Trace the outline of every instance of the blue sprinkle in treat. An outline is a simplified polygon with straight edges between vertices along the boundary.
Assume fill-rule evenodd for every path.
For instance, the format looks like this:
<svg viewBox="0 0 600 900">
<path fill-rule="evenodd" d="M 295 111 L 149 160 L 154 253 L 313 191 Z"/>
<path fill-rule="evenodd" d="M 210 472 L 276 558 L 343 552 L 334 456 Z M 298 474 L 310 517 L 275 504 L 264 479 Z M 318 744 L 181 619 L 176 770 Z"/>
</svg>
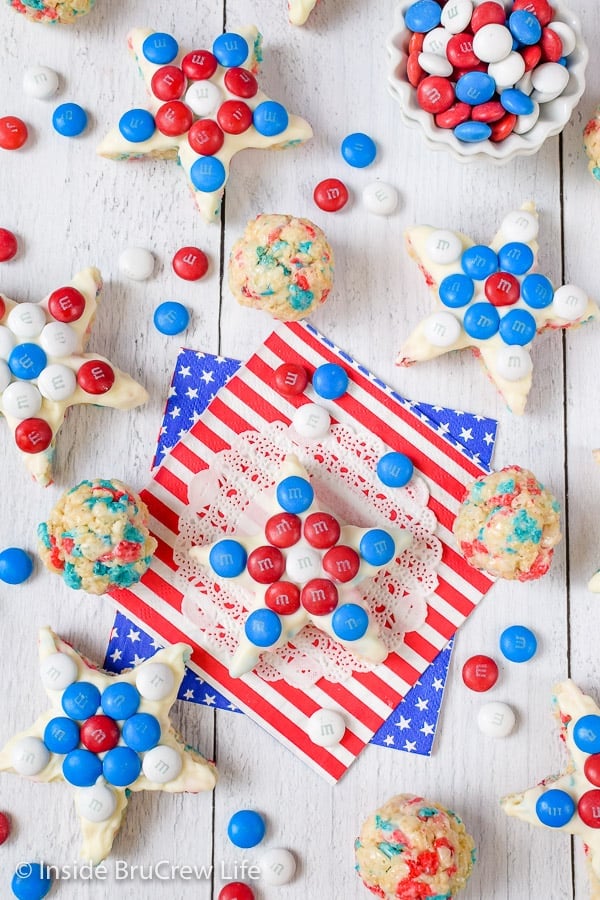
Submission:
<svg viewBox="0 0 600 900">
<path fill-rule="evenodd" d="M 295 284 L 290 284 L 288 290 L 288 299 L 290 304 L 293 309 L 302 310 L 308 309 L 311 305 L 314 299 L 314 294 L 312 291 L 303 289 Z M 275 293 L 272 290 L 268 293 Z"/>
<path fill-rule="evenodd" d="M 195 188 L 204 193 L 211 193 L 219 190 L 224 184 L 226 180 L 226 172 L 222 162 L 215 157 L 201 157 L 194 162 L 190 169 L 190 178 Z"/>
<path fill-rule="evenodd" d="M 397 488 L 401 488 L 408 484 L 413 476 L 414 468 L 413 464 L 409 457 L 402 453 L 394 451 L 385 454 L 378 460 L 377 467 L 377 475 L 383 484 L 389 487 Z"/>
<path fill-rule="evenodd" d="M 259 813 L 254 810 L 240 810 L 231 816 L 227 829 L 227 833 L 230 841 L 237 847 L 247 849 L 251 848 L 259 844 L 263 840 L 266 829 L 264 819 Z"/>
<path fill-rule="evenodd" d="M 498 484 L 497 491 L 498 494 L 508 494 L 512 493 L 515 489 L 516 484 L 514 478 L 510 478 Z"/>
<path fill-rule="evenodd" d="M 484 72 L 472 71 L 461 76 L 456 83 L 456 99 L 471 106 L 475 106 L 490 101 L 496 91 L 496 84 L 493 78 Z M 465 124 L 483 124 L 485 123 L 472 123 L 464 123 Z"/>
<path fill-rule="evenodd" d="M 187 327 L 189 323 L 189 312 L 183 304 L 175 301 L 166 301 L 155 308 L 153 319 L 154 325 L 159 332 L 163 334 L 172 336 L 183 332 Z"/>
<path fill-rule="evenodd" d="M 4 583 L 16 585 L 25 582 L 30 576 L 33 570 L 33 563 L 31 558 L 27 552 L 20 548 L 8 548 L 0 552 L 0 580 Z"/>
<path fill-rule="evenodd" d="M 441 6 L 433 0 L 418 0 L 408 8 L 404 14 L 404 19 L 406 27 L 413 32 L 424 33 L 429 31 L 438 26 L 441 20 Z"/>
<path fill-rule="evenodd" d="M 46 549 L 50 550 L 52 546 L 50 539 L 48 527 L 47 523 L 39 523 L 37 530 L 37 534 L 38 538 L 43 545 Z"/>
<path fill-rule="evenodd" d="M 47 358 L 45 352 L 39 345 L 32 343 L 22 343 L 14 347 L 9 356 L 8 361 L 8 365 L 12 373 L 16 378 L 24 380 L 31 380 L 37 378 L 41 373 L 47 364 Z"/>
<path fill-rule="evenodd" d="M 349 381 L 348 376 L 345 370 L 341 365 L 334 363 L 327 363 L 317 367 L 313 375 L 312 384 L 315 391 L 320 397 L 325 399 L 334 400 L 339 398 L 347 392 Z"/>
<path fill-rule="evenodd" d="M 351 166 L 357 168 L 364 168 L 370 165 L 376 159 L 377 149 L 375 143 L 367 134 L 358 132 L 347 135 L 342 142 L 341 147 L 341 154 L 345 161 Z"/>
<path fill-rule="evenodd" d="M 241 66 L 249 56 L 249 48 L 247 42 L 241 35 L 232 32 L 228 32 L 221 35 L 214 41 L 212 51 L 220 65 L 227 68 Z"/>
<path fill-rule="evenodd" d="M 540 22 L 534 14 L 525 10 L 515 10 L 509 17 L 507 24 L 514 38 L 519 44 L 527 46 L 537 44 L 542 35 L 542 28 Z"/>
<path fill-rule="evenodd" d="M 86 749 L 75 749 L 66 755 L 62 767 L 63 775 L 66 781 L 77 787 L 89 787 L 93 786 L 102 774 L 103 768 L 102 762 L 96 754 Z"/>
<path fill-rule="evenodd" d="M 348 603 L 339 607 L 334 613 L 332 617 L 332 627 L 334 632 L 339 639 L 346 642 L 358 640 L 364 636 L 368 628 L 369 621 L 367 612 L 361 607 L 356 604 Z"/>
<path fill-rule="evenodd" d="M 494 336 L 497 332 L 499 327 L 500 321 L 499 315 L 496 309 L 492 304 L 484 302 L 478 302 L 469 307 L 465 314 L 463 322 L 463 326 L 468 335 L 478 340 L 486 340 Z"/>
<path fill-rule="evenodd" d="M 574 722 L 572 735 L 574 742 L 578 749 L 587 754 L 595 754 L 600 752 L 600 716 L 592 714 L 581 717 Z"/>
<path fill-rule="evenodd" d="M 552 303 L 554 295 L 554 289 L 549 279 L 542 275 L 536 273 L 525 276 L 521 284 L 521 296 L 527 305 L 535 309 L 544 309 Z"/>
<path fill-rule="evenodd" d="M 87 114 L 83 108 L 77 104 L 73 103 L 65 103 L 58 106 L 54 111 L 52 118 L 52 123 L 55 130 L 61 135 L 67 137 L 75 137 L 79 135 L 86 129 L 88 122 Z"/>
<path fill-rule="evenodd" d="M 521 663 L 529 661 L 535 654 L 537 650 L 537 640 L 535 634 L 529 629 L 521 625 L 515 625 L 507 628 L 500 634 L 499 645 L 500 649 L 505 658 L 512 662 Z"/>
<path fill-rule="evenodd" d="M 246 566 L 247 556 L 246 550 L 239 542 L 232 539 L 225 539 L 216 543 L 211 549 L 209 553 L 209 563 L 214 572 L 220 577 L 231 578 L 235 578 L 243 572 Z"/>
<path fill-rule="evenodd" d="M 371 529 L 364 534 L 360 541 L 359 548 L 360 555 L 368 563 L 374 566 L 383 566 L 393 559 L 396 551 L 395 542 L 391 535 L 386 531 L 382 529 Z"/>
<path fill-rule="evenodd" d="M 81 578 L 78 574 L 73 564 L 68 562 L 65 565 L 63 572 L 63 579 L 69 587 L 76 590 L 81 588 Z"/>
<path fill-rule="evenodd" d="M 159 65 L 164 65 L 173 61 L 177 55 L 179 49 L 177 41 L 170 34 L 158 32 L 155 32 L 147 37 L 144 41 L 142 47 L 142 52 L 145 58 L 150 62 Z"/>
<path fill-rule="evenodd" d="M 11 880 L 11 889 L 14 896 L 19 900 L 43 900 L 51 890 L 53 882 L 51 875 L 52 867 L 36 862 L 26 862 L 19 864 Z"/>
<path fill-rule="evenodd" d="M 463 252 L 461 259 L 461 266 L 466 275 L 476 280 L 484 280 L 497 271 L 498 271 L 498 258 L 495 252 L 489 247 L 485 245 L 474 245 Z"/>
<path fill-rule="evenodd" d="M 256 129 L 261 135 L 269 137 L 279 135 L 287 129 L 289 121 L 289 116 L 284 106 L 274 101 L 268 100 L 261 103 L 253 110 L 253 124 Z"/>
<path fill-rule="evenodd" d="M 514 309 L 509 312 L 501 319 L 499 329 L 500 335 L 504 342 L 509 345 L 517 345 L 524 346 L 529 343 L 534 339 L 536 333 L 537 327 L 536 321 L 532 314 L 523 309 Z"/>
<path fill-rule="evenodd" d="M 439 295 L 440 299 L 444 305 L 450 308 L 460 308 L 467 305 L 473 297 L 474 293 L 474 284 L 471 278 L 466 275 L 460 273 L 456 273 L 443 278 L 439 287 Z"/>
<path fill-rule="evenodd" d="M 499 250 L 498 257 L 500 269 L 517 276 L 524 275 L 532 266 L 534 262 L 534 255 L 529 245 L 521 242 L 511 242 L 506 244 Z"/>
<path fill-rule="evenodd" d="M 500 95 L 500 101 L 504 109 L 508 112 L 518 116 L 531 114 L 535 108 L 533 100 L 526 94 L 522 91 L 516 88 L 510 88 L 503 91 Z"/>
<path fill-rule="evenodd" d="M 402 845 L 388 842 L 381 842 L 377 844 L 377 849 L 384 855 L 389 859 L 391 859 L 395 857 L 402 853 L 403 849 Z"/>
<path fill-rule="evenodd" d="M 107 752 L 102 761 L 102 773 L 108 783 L 117 787 L 126 787 L 136 781 L 140 773 L 142 766 L 141 760 L 137 753 L 129 747 L 117 746 Z"/>
<path fill-rule="evenodd" d="M 429 807 L 424 807 L 419 810 L 418 815 L 421 818 L 427 819 L 432 818 L 439 814 L 439 810 L 435 808 Z"/>
<path fill-rule="evenodd" d="M 121 134 L 125 139 L 133 143 L 141 143 L 151 138 L 156 129 L 155 121 L 151 113 L 144 109 L 135 108 L 128 111 L 120 118 L 118 127 Z"/>
<path fill-rule="evenodd" d="M 542 534 L 542 529 L 537 520 L 530 516 L 525 509 L 521 509 L 514 517 L 513 522 L 513 535 L 516 540 L 520 542 L 531 542 L 538 545 L 541 540 Z"/>
<path fill-rule="evenodd" d="M 277 500 L 279 504 L 284 511 L 296 514 L 300 514 L 306 511 L 311 505 L 314 499 L 314 491 L 310 483 L 306 479 L 299 476 L 288 476 L 281 481 L 277 486 L 276 491 Z"/>
<path fill-rule="evenodd" d="M 282 625 L 279 617 L 273 610 L 260 608 L 254 611 L 248 616 L 245 625 L 245 633 L 248 640 L 257 647 L 265 648 L 273 645 L 279 640 L 282 630 Z"/>
<path fill-rule="evenodd" d="M 542 824 L 552 828 L 560 828 L 567 824 L 572 818 L 575 813 L 575 803 L 571 797 L 564 791 L 556 789 L 552 789 L 547 791 L 540 796 L 536 803 L 536 813 L 539 820 Z"/>
</svg>

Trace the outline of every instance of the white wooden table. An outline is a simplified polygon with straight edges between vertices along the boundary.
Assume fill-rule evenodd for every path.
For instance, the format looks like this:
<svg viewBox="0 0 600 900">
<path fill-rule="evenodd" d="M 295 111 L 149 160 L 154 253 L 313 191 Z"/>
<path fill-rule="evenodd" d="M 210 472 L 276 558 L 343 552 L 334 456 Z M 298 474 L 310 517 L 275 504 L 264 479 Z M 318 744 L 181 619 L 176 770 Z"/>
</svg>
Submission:
<svg viewBox="0 0 600 900">
<path fill-rule="evenodd" d="M 214 898 L 221 885 L 220 871 L 243 858 L 226 840 L 226 820 L 239 807 L 256 807 L 268 817 L 268 846 L 292 847 L 301 862 L 295 883 L 283 888 L 256 887 L 259 900 L 368 897 L 353 873 L 353 840 L 364 817 L 396 791 L 420 792 L 460 810 L 476 839 L 481 857 L 464 899 L 584 898 L 588 895 L 581 848 L 563 836 L 506 819 L 497 799 L 560 769 L 563 760 L 549 711 L 552 683 L 571 674 L 584 688 L 600 694 L 598 599 L 585 590 L 600 555 L 596 524 L 600 503 L 600 476 L 590 452 L 600 441 L 597 415 L 598 323 L 573 334 L 548 334 L 536 342 L 534 384 L 525 418 L 509 414 L 469 353 L 402 371 L 392 365 L 402 339 L 430 307 L 425 284 L 403 249 L 402 229 L 418 221 L 460 228 L 484 241 L 492 236 L 505 213 L 531 197 L 541 208 L 541 269 L 557 284 L 569 279 L 596 293 L 599 192 L 587 174 L 580 134 L 600 95 L 600 73 L 591 63 L 586 94 L 563 137 L 551 139 L 538 155 L 501 168 L 477 163 L 465 166 L 427 149 L 419 132 L 405 128 L 387 91 L 384 41 L 392 20 L 391 0 L 324 0 L 305 30 L 289 27 L 283 0 L 126 0 L 97 0 L 97 9 L 74 29 L 34 26 L 0 4 L 0 114 L 19 114 L 31 125 L 32 139 L 19 153 L 0 152 L 0 225 L 18 233 L 22 249 L 17 259 L 0 267 L 0 290 L 15 299 L 36 301 L 86 265 L 98 265 L 107 282 L 91 345 L 140 379 L 151 393 L 148 406 L 128 414 L 90 408 L 75 408 L 60 434 L 55 485 L 45 491 L 29 481 L 6 433 L 0 479 L 0 546 L 17 545 L 36 550 L 35 528 L 63 489 L 89 476 L 121 477 L 139 490 L 146 483 L 172 367 L 180 344 L 245 359 L 271 330 L 271 319 L 237 306 L 220 276 L 231 244 L 251 217 L 262 211 L 304 214 L 325 228 L 337 252 L 335 293 L 313 323 L 405 395 L 495 416 L 501 421 L 495 463 L 529 465 L 555 492 L 564 506 L 564 538 L 549 576 L 533 585 L 498 584 L 459 635 L 436 750 L 431 760 L 370 746 L 338 786 L 331 789 L 247 718 L 177 703 L 174 717 L 189 740 L 218 762 L 221 778 L 215 793 L 197 796 L 135 795 L 110 859 L 108 881 L 56 885 L 56 898 Z M 126 33 L 135 25 L 170 31 L 186 46 L 209 46 L 225 22 L 228 28 L 255 20 L 265 35 L 263 83 L 268 93 L 311 121 L 316 137 L 308 146 L 282 153 L 247 152 L 234 159 L 222 226 L 205 226 L 191 204 L 182 175 L 174 163 L 119 164 L 95 157 L 95 146 L 124 110 L 144 103 L 144 87 L 126 50 Z M 109 601 L 73 593 L 38 565 L 33 579 L 19 588 L 0 587 L 1 742 L 28 724 L 46 704 L 36 666 L 36 629 L 46 623 L 93 657 L 102 660 L 114 611 Z M 0 808 L 13 814 L 14 838 L 0 850 L 0 895 L 7 898 L 10 873 L 21 859 L 73 865 L 80 840 L 69 787 L 0 776 Z M 466 691 L 459 676 L 463 661 L 474 652 L 495 653 L 501 628 L 519 621 L 534 628 L 541 644 L 537 657 L 526 666 L 503 665 L 499 684 L 488 697 L 513 703 L 519 724 L 511 738 L 497 741 L 480 736 L 474 720 L 482 698 Z M 116 878 L 115 859 L 149 870 L 157 861 L 217 867 L 213 880 L 142 880 L 139 872 Z M 389 220 L 366 215 L 358 199 L 363 186 L 376 177 L 395 182 L 402 194 L 401 209 Z M 337 149 L 345 133 L 362 129 L 376 138 L 380 151 L 374 167 L 364 171 L 346 168 Z M 194 311 L 190 329 L 178 339 L 160 336 L 151 325 L 152 308 L 164 299 L 179 299 Z M 211 257 L 210 275 L 198 284 L 183 283 L 170 270 L 171 254 L 185 243 L 201 245 Z M 56 102 L 27 99 L 21 91 L 23 69 L 36 62 L 57 69 L 63 78 Z M 159 258 L 154 278 L 144 284 L 127 281 L 118 274 L 117 256 L 128 245 L 149 246 Z M 52 132 L 51 109 L 66 98 L 81 103 L 92 116 L 87 134 L 71 141 Z M 314 207 L 311 189 L 329 175 L 344 178 L 355 196 L 352 205 L 335 216 Z M 600 7 L 574 0 L 591 47 L 600 36 Z"/>
</svg>

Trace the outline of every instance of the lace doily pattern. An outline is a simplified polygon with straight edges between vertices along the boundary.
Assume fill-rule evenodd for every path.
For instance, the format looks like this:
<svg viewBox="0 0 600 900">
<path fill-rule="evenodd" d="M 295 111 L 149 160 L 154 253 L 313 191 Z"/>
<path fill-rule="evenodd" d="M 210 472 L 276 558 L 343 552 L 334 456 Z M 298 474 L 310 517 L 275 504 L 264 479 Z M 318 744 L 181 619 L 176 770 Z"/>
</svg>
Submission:
<svg viewBox="0 0 600 900">
<path fill-rule="evenodd" d="M 370 434 L 358 434 L 345 425 L 334 425 L 326 440 L 301 447 L 293 441 L 285 424 L 278 422 L 262 432 L 243 432 L 231 448 L 219 454 L 210 467 L 194 477 L 189 488 L 189 512 L 180 519 L 180 533 L 175 546 L 178 586 L 186 596 L 181 610 L 202 633 L 202 644 L 221 659 L 229 659 L 237 647 L 248 611 L 249 597 L 245 590 L 231 581 L 216 581 L 209 569 L 189 558 L 190 547 L 211 543 L 226 534 L 239 533 L 251 535 L 264 525 L 268 514 L 264 504 L 265 492 L 274 485 L 284 456 L 294 452 L 307 471 L 321 504 L 345 521 L 364 527 L 389 525 L 411 531 L 413 543 L 393 565 L 360 586 L 361 594 L 388 652 L 399 650 L 407 631 L 414 631 L 425 622 L 428 598 L 438 586 L 436 568 L 441 558 L 442 544 L 434 534 L 438 522 L 428 506 L 429 492 L 424 479 L 416 475 L 404 489 L 385 489 L 376 476 L 376 463 L 387 448 Z M 354 672 L 372 671 L 375 666 L 361 659 L 313 625 L 307 625 L 290 643 L 264 655 L 254 671 L 268 682 L 281 679 L 305 689 L 323 677 L 335 682 L 345 681 Z"/>
</svg>

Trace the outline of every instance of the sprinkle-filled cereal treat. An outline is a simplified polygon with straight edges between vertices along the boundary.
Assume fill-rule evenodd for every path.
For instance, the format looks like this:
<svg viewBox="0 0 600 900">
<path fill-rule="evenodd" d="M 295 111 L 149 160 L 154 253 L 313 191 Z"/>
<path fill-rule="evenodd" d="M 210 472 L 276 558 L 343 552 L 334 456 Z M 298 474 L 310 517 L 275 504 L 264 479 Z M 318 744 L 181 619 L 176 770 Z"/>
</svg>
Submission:
<svg viewBox="0 0 600 900">
<path fill-rule="evenodd" d="M 461 551 L 470 565 L 495 577 L 523 581 L 533 580 L 546 574 L 551 564 L 553 549 L 560 540 L 560 507 L 553 495 L 541 485 L 530 471 L 513 466 L 484 477 L 474 482 L 467 491 L 454 523 L 453 530 Z"/>
<path fill-rule="evenodd" d="M 356 869 L 365 886 L 381 900 L 420 900 L 427 897 L 433 900 L 451 900 L 466 884 L 471 874 L 476 855 L 474 842 L 461 820 L 455 813 L 425 799 L 409 794 L 401 794 L 392 798 L 365 821 L 355 845 Z"/>
<path fill-rule="evenodd" d="M 128 587 L 138 582 L 149 566 L 158 542 L 148 532 L 149 513 L 146 506 L 139 496 L 118 480 L 95 479 L 82 482 L 62 495 L 46 522 L 38 526 L 39 552 L 46 567 L 51 571 L 60 575 L 69 587 L 100 595 L 115 587 Z"/>
<path fill-rule="evenodd" d="M 323 231 L 308 220 L 287 215 L 263 214 L 248 223 L 242 236 L 232 247 L 229 264 L 229 284 L 232 292 L 240 304 L 263 310 L 279 320 L 292 321 L 305 318 L 326 301 L 333 285 L 334 265 L 333 252 Z"/>
<path fill-rule="evenodd" d="M 92 10 L 95 4 L 95 0 L 8 0 L 9 5 L 16 11 L 22 13 L 31 21 L 52 24 L 71 24 Z"/>
<path fill-rule="evenodd" d="M 48 707 L 28 729 L 14 736 L 0 752 L 0 771 L 9 771 L 39 782 L 62 781 L 72 786 L 83 837 L 81 858 L 96 865 L 108 855 L 123 820 L 131 793 L 142 791 L 164 791 L 170 793 L 194 793 L 213 789 L 216 782 L 216 771 L 213 765 L 187 744 L 172 726 L 169 715 L 185 672 L 185 664 L 191 652 L 186 644 L 171 645 L 135 667 L 116 676 L 101 670 L 47 628 L 42 628 L 39 636 L 40 676 L 50 702 Z"/>
</svg>

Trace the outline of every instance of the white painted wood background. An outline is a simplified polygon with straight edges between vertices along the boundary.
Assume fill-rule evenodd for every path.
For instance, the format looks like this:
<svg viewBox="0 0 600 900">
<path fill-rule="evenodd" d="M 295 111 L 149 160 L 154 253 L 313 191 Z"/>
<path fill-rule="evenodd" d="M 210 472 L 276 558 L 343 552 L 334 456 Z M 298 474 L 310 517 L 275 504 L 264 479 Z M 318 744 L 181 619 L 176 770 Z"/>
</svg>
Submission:
<svg viewBox="0 0 600 900">
<path fill-rule="evenodd" d="M 600 191 L 587 174 L 580 133 L 600 96 L 600 76 L 592 54 L 586 93 L 563 137 L 551 139 L 538 155 L 501 168 L 479 163 L 463 165 L 427 149 L 419 133 L 404 126 L 386 89 L 385 39 L 392 22 L 392 0 L 323 0 L 304 30 L 289 27 L 283 0 L 97 0 L 97 9 L 74 28 L 32 25 L 0 3 L 0 114 L 20 114 L 30 126 L 31 140 L 21 152 L 0 152 L 0 224 L 19 234 L 20 257 L 0 267 L 0 290 L 18 300 L 38 300 L 81 268 L 97 264 L 107 280 L 91 346 L 142 380 L 152 396 L 147 406 L 128 414 L 92 408 L 75 408 L 60 434 L 55 485 L 45 491 L 29 482 L 6 433 L 0 477 L 0 546 L 19 545 L 35 551 L 35 528 L 63 489 L 88 476 L 121 477 L 139 490 L 146 482 L 170 377 L 179 345 L 245 358 L 270 331 L 271 320 L 237 306 L 219 276 L 230 246 L 258 211 L 304 214 L 325 228 L 337 252 L 336 287 L 328 304 L 312 319 L 318 327 L 405 395 L 496 416 L 501 421 L 495 463 L 527 465 L 556 492 L 564 507 L 564 537 L 550 575 L 535 585 L 498 584 L 460 633 L 435 753 L 430 760 L 370 746 L 339 785 L 332 789 L 247 719 L 179 702 L 174 717 L 189 740 L 218 762 L 221 779 L 213 796 L 135 795 L 111 856 L 145 867 L 163 859 L 179 864 L 228 863 L 244 858 L 226 841 L 226 821 L 237 808 L 256 807 L 268 817 L 267 846 L 290 846 L 300 859 L 295 883 L 281 888 L 256 887 L 258 900 L 357 900 L 369 896 L 353 874 L 353 840 L 365 816 L 395 792 L 416 791 L 460 810 L 477 841 L 480 858 L 464 900 L 564 900 L 588 896 L 582 849 L 566 837 L 507 819 L 498 808 L 498 798 L 560 769 L 564 761 L 550 714 L 551 685 L 569 675 L 600 697 L 600 601 L 585 589 L 599 559 L 600 474 L 590 453 L 600 442 L 597 365 L 600 323 L 567 335 L 547 334 L 536 341 L 534 384 L 525 418 L 510 415 L 469 353 L 402 371 L 392 365 L 400 342 L 430 307 L 425 284 L 403 249 L 402 229 L 417 222 L 460 228 L 484 241 L 491 237 L 506 212 L 532 197 L 541 209 L 540 269 L 554 280 L 578 282 L 598 299 L 597 268 Z M 222 228 L 202 224 L 175 163 L 118 164 L 95 157 L 95 146 L 124 110 L 144 103 L 144 89 L 126 49 L 126 33 L 135 25 L 170 31 L 186 46 L 208 46 L 223 27 L 256 21 L 265 35 L 263 83 L 268 93 L 311 121 L 316 137 L 308 146 L 280 153 L 246 152 L 234 160 Z M 46 623 L 96 659 L 102 660 L 114 611 L 108 600 L 70 592 L 38 565 L 34 577 L 21 587 L 0 586 L 0 742 L 30 723 L 46 703 L 37 675 L 36 630 Z M 13 814 L 14 838 L 0 849 L 0 896 L 7 897 L 10 874 L 20 859 L 71 865 L 77 858 L 79 831 L 67 785 L 39 786 L 4 773 L 0 778 L 0 808 Z M 460 679 L 461 664 L 473 652 L 495 653 L 500 630 L 518 621 L 534 628 L 541 642 L 538 656 L 526 666 L 501 665 L 501 679 L 484 699 L 466 691 Z M 56 898 L 215 898 L 222 882 L 119 880 L 55 886 Z M 511 738 L 497 742 L 479 735 L 474 718 L 485 698 L 511 701 L 518 714 L 518 727 Z M 370 216 L 360 207 L 360 189 L 377 176 L 399 186 L 402 206 L 390 220 Z M 211 256 L 210 276 L 194 286 L 177 279 L 170 269 L 171 254 L 183 244 L 198 244 Z M 194 311 L 191 326 L 181 338 L 161 337 L 151 325 L 152 308 L 164 299 L 179 299 Z M 21 93 L 23 69 L 30 64 L 46 64 L 61 73 L 61 92 L 54 102 L 30 100 Z M 376 165 L 364 171 L 347 168 L 337 149 L 345 133 L 366 130 L 380 146 Z M 91 113 L 86 135 L 70 141 L 52 132 L 51 109 L 67 98 L 79 102 Z M 119 252 L 128 245 L 148 246 L 159 259 L 153 280 L 140 284 L 119 277 Z M 312 187 L 329 175 L 344 178 L 353 194 L 353 204 L 335 216 L 313 206 Z M 592 49 L 600 36 L 600 6 L 572 0 Z"/>
</svg>

